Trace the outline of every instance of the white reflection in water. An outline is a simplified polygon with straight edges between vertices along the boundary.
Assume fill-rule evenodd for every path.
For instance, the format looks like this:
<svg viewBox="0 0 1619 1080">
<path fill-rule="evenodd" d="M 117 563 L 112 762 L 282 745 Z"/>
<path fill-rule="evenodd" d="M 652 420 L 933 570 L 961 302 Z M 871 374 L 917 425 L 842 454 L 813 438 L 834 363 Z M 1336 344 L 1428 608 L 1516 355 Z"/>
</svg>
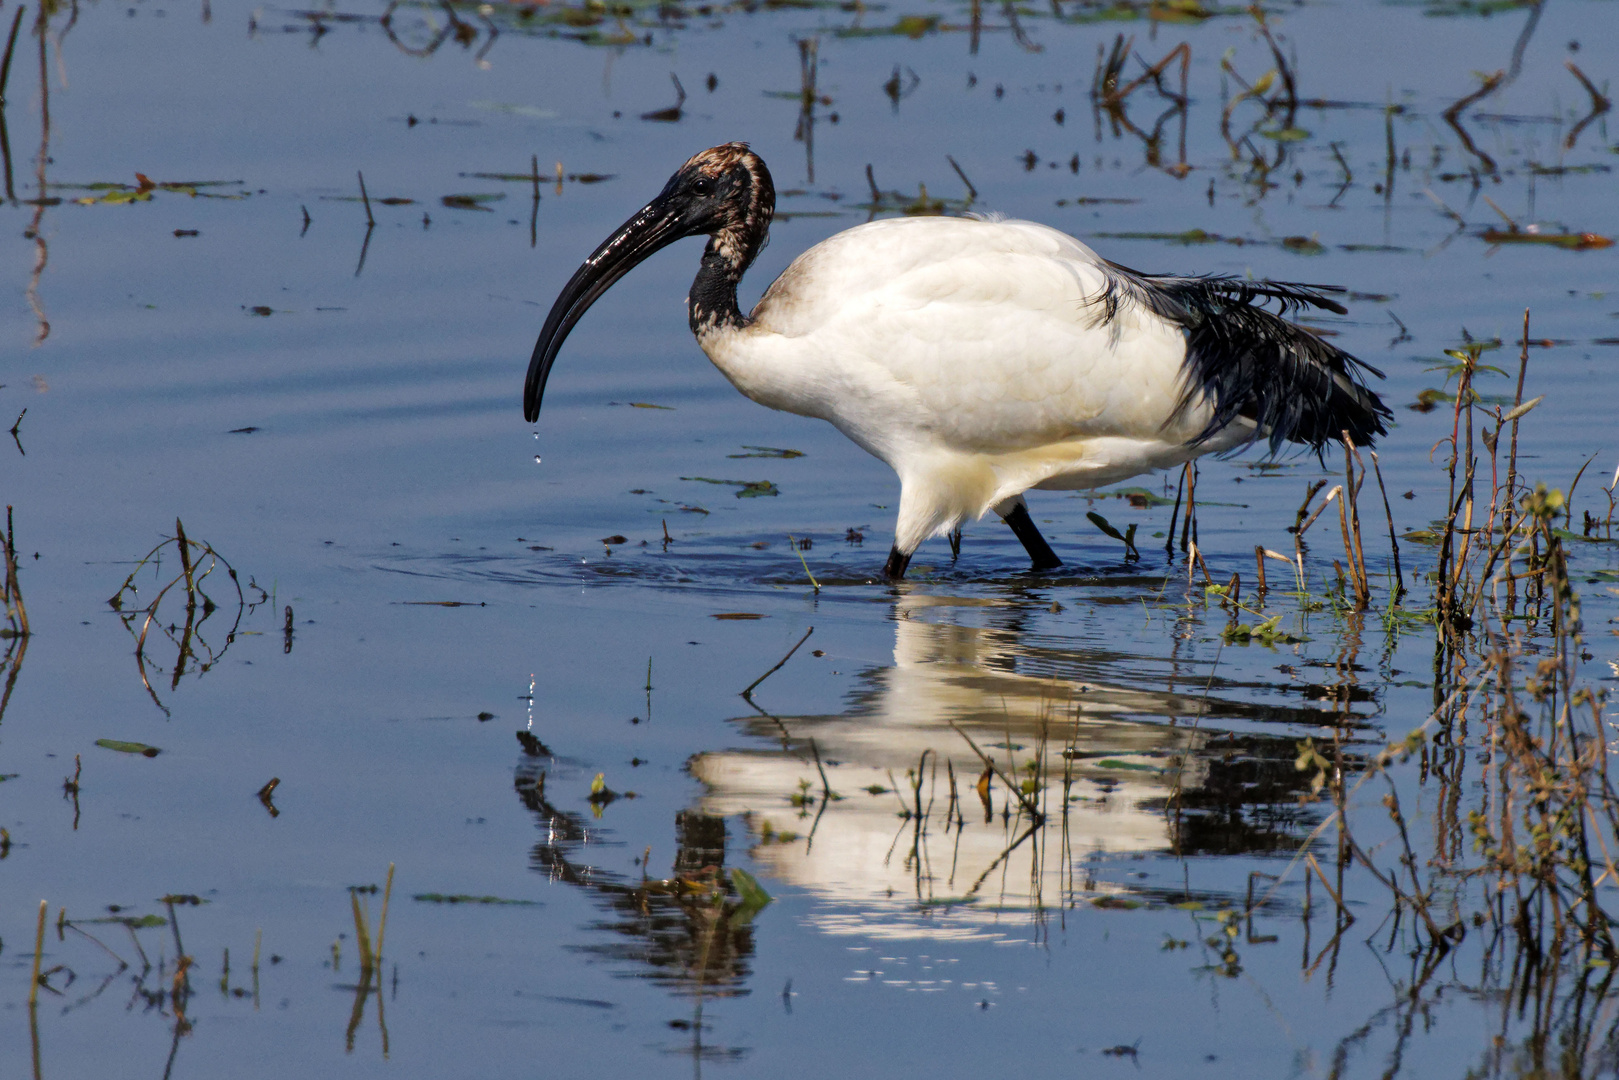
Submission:
<svg viewBox="0 0 1619 1080">
<path fill-rule="evenodd" d="M 1028 922 L 1029 914 L 1080 902 L 1128 902 L 1129 887 L 1094 879 L 1085 867 L 1092 857 L 1133 853 L 1178 854 L 1194 838 L 1193 809 L 1218 803 L 1210 788 L 1211 768 L 1230 767 L 1232 752 L 1215 744 L 1232 737 L 1209 724 L 1222 710 L 1222 702 L 1143 686 L 1113 685 L 1018 670 L 1054 666 L 1022 645 L 1015 630 L 966 624 L 1000 602 L 907 595 L 897 604 L 893 666 L 866 672 L 847 712 L 838 715 L 749 718 L 749 734 L 774 740 L 778 747 L 704 753 L 691 760 L 691 772 L 707 786 L 701 813 L 742 817 L 756 842 L 751 853 L 771 876 L 806 889 L 829 903 L 808 917 L 822 932 L 887 938 L 980 939 Z M 1243 761 L 1289 756 L 1292 741 L 1265 736 L 1267 754 L 1247 735 Z M 1274 833 L 1260 827 L 1236 847 L 1265 847 Z M 823 801 L 816 754 L 838 799 Z M 1000 769 L 983 784 L 984 765 L 968 738 Z M 1024 800 L 1007 790 L 1006 777 L 1023 787 Z"/>
</svg>

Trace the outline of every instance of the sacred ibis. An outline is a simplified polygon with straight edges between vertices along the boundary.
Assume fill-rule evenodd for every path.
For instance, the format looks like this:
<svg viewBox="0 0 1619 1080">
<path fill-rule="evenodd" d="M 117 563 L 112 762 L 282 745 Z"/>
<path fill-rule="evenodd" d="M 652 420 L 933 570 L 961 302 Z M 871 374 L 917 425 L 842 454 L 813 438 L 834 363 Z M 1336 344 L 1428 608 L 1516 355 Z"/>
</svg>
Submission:
<svg viewBox="0 0 1619 1080">
<path fill-rule="evenodd" d="M 658 196 L 628 219 L 585 260 L 557 297 L 534 348 L 525 386 L 525 418 L 535 422 L 550 369 L 568 333 L 602 294 L 648 256 L 685 236 L 708 236 L 688 299 L 689 325 L 703 351 L 741 393 L 768 407 L 825 420 L 897 471 L 902 486 L 894 540 L 883 574 L 900 579 L 918 545 L 992 509 L 1010 525 L 1039 570 L 1061 565 L 1028 513 L 1023 494 L 1028 489 L 1086 490 L 1264 439 L 1274 454 L 1287 441 L 1317 449 L 1347 432 L 1358 446 L 1383 433 L 1391 414 L 1361 376 L 1381 373 L 1282 316 L 1306 306 L 1344 313 L 1324 287 L 1229 278 L 1144 274 L 1110 262 L 1059 230 L 1027 221 L 936 217 L 877 220 L 837 234 L 798 256 L 747 315 L 737 305 L 738 282 L 765 244 L 776 198 L 770 172 L 745 143 L 729 143 L 697 153 L 674 173 Z"/>
</svg>

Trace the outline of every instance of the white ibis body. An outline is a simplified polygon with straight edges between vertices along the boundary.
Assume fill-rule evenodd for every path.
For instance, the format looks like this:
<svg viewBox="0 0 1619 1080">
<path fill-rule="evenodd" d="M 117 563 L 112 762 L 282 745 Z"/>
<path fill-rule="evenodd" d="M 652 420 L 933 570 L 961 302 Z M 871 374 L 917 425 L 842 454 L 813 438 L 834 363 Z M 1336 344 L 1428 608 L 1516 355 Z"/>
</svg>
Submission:
<svg viewBox="0 0 1619 1080">
<path fill-rule="evenodd" d="M 1320 286 L 1143 274 L 1109 262 L 1061 231 L 1026 221 L 938 217 L 877 220 L 837 234 L 798 256 L 747 316 L 737 306 L 737 284 L 766 241 L 774 206 L 774 187 L 765 163 L 742 143 L 703 150 L 679 168 L 659 195 L 615 231 L 578 269 L 557 299 L 535 346 L 525 389 L 525 417 L 536 421 L 549 370 L 567 334 L 598 297 L 650 254 L 685 236 L 709 236 L 688 300 L 690 326 L 702 350 L 741 393 L 768 407 L 826 420 L 895 470 L 902 484 L 895 536 L 884 574 L 900 578 L 917 546 L 993 509 L 1012 527 L 1039 569 L 1061 565 L 1027 513 L 1022 493 L 1030 489 L 1089 489 L 1264 438 L 1273 452 L 1288 441 L 1318 449 L 1347 432 L 1359 446 L 1384 433 L 1389 410 L 1361 381 L 1367 365 L 1264 307 L 1275 301 L 1282 315 L 1304 306 L 1344 311 Z"/>
</svg>

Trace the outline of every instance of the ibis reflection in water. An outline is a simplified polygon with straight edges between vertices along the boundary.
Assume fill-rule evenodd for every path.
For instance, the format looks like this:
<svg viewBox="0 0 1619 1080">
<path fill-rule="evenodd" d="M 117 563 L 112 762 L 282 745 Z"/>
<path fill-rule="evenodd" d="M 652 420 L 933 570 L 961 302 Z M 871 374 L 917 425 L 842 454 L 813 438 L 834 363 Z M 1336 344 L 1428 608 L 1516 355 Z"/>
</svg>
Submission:
<svg viewBox="0 0 1619 1080">
<path fill-rule="evenodd" d="M 1299 734 L 1331 723 L 1352 743 L 1373 733 L 1371 711 L 1311 700 L 1312 688 L 1284 683 L 1267 686 L 1269 704 L 1251 704 L 1201 667 L 1095 648 L 1076 648 L 1021 631 L 1020 603 L 913 594 L 900 597 L 895 612 L 893 662 L 861 671 L 843 712 L 817 715 L 765 714 L 737 720 L 750 744 L 693 755 L 686 768 L 704 787 L 700 812 L 743 822 L 767 881 L 793 883 L 823 901 L 807 920 L 825 932 L 888 937 L 991 937 L 1019 924 L 1001 922 L 1006 911 L 1035 912 L 1128 898 L 1149 903 L 1238 896 L 1246 861 L 1231 868 L 1199 863 L 1197 892 L 1181 876 L 1187 857 L 1294 851 L 1325 813 L 1296 762 Z M 987 775 L 974 745 L 998 764 L 1000 775 Z"/>
<path fill-rule="evenodd" d="M 1372 368 L 1282 316 L 1306 306 L 1344 313 L 1323 287 L 1225 278 L 1149 275 L 1111 263 L 1063 232 L 1031 222 L 980 218 L 907 218 L 876 221 L 836 234 L 795 259 L 748 315 L 737 307 L 737 284 L 765 243 L 776 197 L 769 171 L 745 144 L 730 143 L 697 153 L 672 176 L 660 194 L 616 230 L 579 268 L 556 299 L 533 352 L 525 389 L 525 417 L 536 421 L 547 377 L 566 335 L 604 292 L 652 253 L 685 236 L 709 237 L 688 300 L 690 326 L 705 354 L 743 394 L 768 407 L 826 420 L 897 472 L 902 486 L 894 542 L 883 573 L 899 579 L 918 546 L 992 510 L 1009 524 L 1039 570 L 1061 565 L 1026 510 L 1024 491 L 1088 489 L 1264 439 L 1273 453 L 1290 441 L 1316 449 L 1347 435 L 1359 446 L 1384 433 L 1389 410 L 1361 379 Z"/>
</svg>

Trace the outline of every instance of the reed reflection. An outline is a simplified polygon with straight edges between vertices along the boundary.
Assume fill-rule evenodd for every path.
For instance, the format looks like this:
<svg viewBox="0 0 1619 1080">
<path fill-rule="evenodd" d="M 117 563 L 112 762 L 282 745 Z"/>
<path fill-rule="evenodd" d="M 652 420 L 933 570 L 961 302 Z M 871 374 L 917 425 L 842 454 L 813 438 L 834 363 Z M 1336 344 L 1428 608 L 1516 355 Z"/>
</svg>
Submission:
<svg viewBox="0 0 1619 1080">
<path fill-rule="evenodd" d="M 1232 691 L 1200 676 L 1197 691 L 1176 689 L 1175 673 L 1118 677 L 1132 667 L 1132 657 L 1025 639 L 1016 603 L 910 595 L 896 609 L 894 664 L 864 671 L 844 713 L 829 715 L 754 715 L 736 721 L 758 745 L 697 755 L 688 768 L 709 789 L 698 805 L 705 814 L 743 819 L 756 842 L 751 854 L 773 877 L 806 888 L 835 905 L 820 915 L 825 927 L 870 933 L 979 935 L 999 912 L 1044 910 L 1127 898 L 1168 899 L 1149 888 L 1099 879 L 1097 861 L 1122 854 L 1223 855 L 1295 849 L 1320 818 L 1307 774 L 1297 769 L 1299 729 L 1336 721 L 1352 729 L 1362 722 L 1340 704 L 1330 715 L 1313 706 L 1257 706 L 1222 695 Z"/>
</svg>

